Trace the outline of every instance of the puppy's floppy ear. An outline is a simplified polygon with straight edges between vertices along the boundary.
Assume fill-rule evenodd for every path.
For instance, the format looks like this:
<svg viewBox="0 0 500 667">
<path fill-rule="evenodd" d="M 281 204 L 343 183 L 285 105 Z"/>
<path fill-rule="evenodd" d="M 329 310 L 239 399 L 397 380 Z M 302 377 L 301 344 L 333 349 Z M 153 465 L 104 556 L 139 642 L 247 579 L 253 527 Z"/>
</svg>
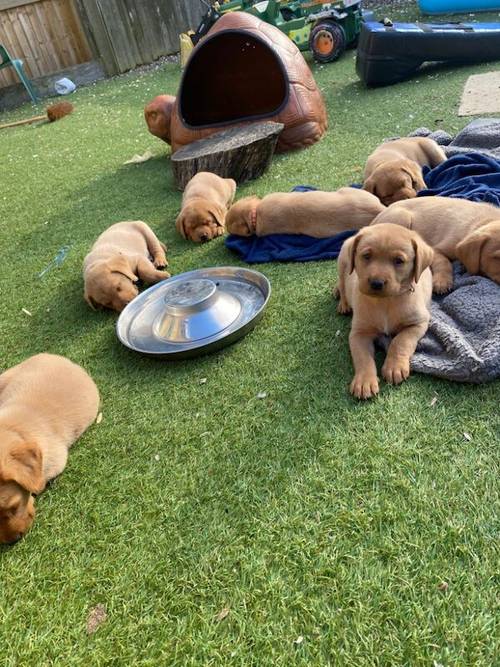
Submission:
<svg viewBox="0 0 500 667">
<path fill-rule="evenodd" d="M 225 218 L 225 227 L 228 233 L 233 234 L 233 225 L 236 225 L 238 222 L 243 221 L 247 228 L 248 233 L 251 234 L 250 229 L 249 222 L 247 222 L 246 217 L 240 207 L 238 204 L 234 204 L 229 208 Z"/>
<path fill-rule="evenodd" d="M 410 160 L 405 160 L 404 166 L 402 166 L 402 170 L 410 176 L 412 183 L 412 188 L 417 192 L 423 189 L 426 189 L 427 187 L 423 178 L 422 170 L 420 166 L 416 163 Z"/>
<path fill-rule="evenodd" d="M 231 229 L 232 219 L 234 215 L 234 211 L 232 215 L 231 211 L 233 207 L 232 205 L 228 210 L 226 215 L 225 222 L 226 230 L 230 233 L 231 233 Z"/>
<path fill-rule="evenodd" d="M 350 243 L 348 255 L 349 275 L 353 273 L 355 266 L 355 260 L 358 246 L 361 239 L 363 235 L 361 231 L 353 237 L 352 243 Z"/>
<path fill-rule="evenodd" d="M 11 480 L 31 493 L 38 494 L 45 488 L 45 483 L 42 470 L 43 460 L 42 453 L 38 445 L 34 443 L 20 443 L 12 447 L 9 451 L 3 475 L 6 480 Z"/>
<path fill-rule="evenodd" d="M 126 258 L 120 255 L 115 256 L 117 257 L 113 257 L 106 263 L 110 271 L 113 272 L 119 273 L 130 279 L 134 283 L 138 281 L 139 279 L 137 275 L 133 273 Z"/>
<path fill-rule="evenodd" d="M 187 234 L 185 226 L 185 217 L 181 210 L 181 212 L 176 219 L 176 228 L 179 234 L 185 239 L 187 239 Z"/>
<path fill-rule="evenodd" d="M 372 194 L 376 196 L 379 196 L 377 195 L 375 179 L 373 177 L 369 177 L 364 183 L 363 185 L 363 189 Z"/>
<path fill-rule="evenodd" d="M 221 227 L 225 227 L 225 223 L 226 211 L 224 210 L 218 205 L 214 203 L 210 202 L 208 206 L 208 211 L 213 217 L 217 225 Z"/>
<path fill-rule="evenodd" d="M 413 232 L 412 244 L 414 251 L 414 256 L 413 279 L 415 283 L 418 283 L 421 275 L 425 269 L 431 266 L 434 256 L 434 250 L 415 232 Z"/>
<path fill-rule="evenodd" d="M 98 308 L 98 304 L 86 290 L 84 293 L 84 298 L 87 303 L 91 308 L 94 312 Z"/>
<path fill-rule="evenodd" d="M 470 274 L 478 274 L 480 270 L 481 254 L 483 247 L 489 238 L 488 232 L 481 227 L 467 236 L 456 246 L 456 255 L 457 257 L 465 267 Z"/>
</svg>

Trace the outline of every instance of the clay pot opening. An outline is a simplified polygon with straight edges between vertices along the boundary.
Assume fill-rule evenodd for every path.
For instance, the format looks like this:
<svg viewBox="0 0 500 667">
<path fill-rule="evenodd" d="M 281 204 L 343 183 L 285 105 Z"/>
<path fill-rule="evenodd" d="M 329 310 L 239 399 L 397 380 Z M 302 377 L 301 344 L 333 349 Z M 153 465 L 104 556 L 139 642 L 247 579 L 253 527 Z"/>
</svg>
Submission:
<svg viewBox="0 0 500 667">
<path fill-rule="evenodd" d="M 243 30 L 232 30 L 219 32 L 204 39 L 198 46 L 187 63 L 179 92 L 179 112 L 184 123 L 188 128 L 198 129 L 225 125 L 229 123 L 260 119 L 277 115 L 288 103 L 289 87 L 288 77 L 281 60 L 274 50 L 261 39 Z"/>
</svg>

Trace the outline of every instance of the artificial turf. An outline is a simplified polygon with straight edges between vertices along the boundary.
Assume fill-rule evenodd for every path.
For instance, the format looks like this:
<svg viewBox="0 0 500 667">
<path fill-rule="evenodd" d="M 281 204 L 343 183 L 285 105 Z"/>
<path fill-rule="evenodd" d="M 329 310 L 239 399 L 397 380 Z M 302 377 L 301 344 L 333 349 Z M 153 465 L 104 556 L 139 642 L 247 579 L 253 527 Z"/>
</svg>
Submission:
<svg viewBox="0 0 500 667">
<path fill-rule="evenodd" d="M 79 90 L 73 96 L 74 114 L 54 124 L 3 131 L 0 141 L 2 171 L 1 204 L 0 328 L 4 369 L 41 350 L 62 354 L 83 365 L 93 376 L 102 394 L 102 422 L 91 427 L 72 450 L 66 472 L 37 500 L 38 515 L 31 533 L 16 546 L 0 550 L 0 664 L 10 667 L 29 665 L 405 665 L 498 665 L 498 499 L 499 383 L 471 387 L 415 375 L 399 389 L 383 385 L 378 399 L 359 404 L 347 394 L 352 373 L 348 344 L 349 319 L 336 314 L 330 291 L 336 277 L 336 262 L 259 266 L 272 283 L 273 293 L 264 318 L 252 334 L 227 350 L 196 360 L 170 363 L 140 358 L 119 345 L 114 332 L 115 314 L 91 311 L 82 298 L 81 261 L 98 233 L 118 220 L 144 219 L 169 246 L 170 269 L 174 274 L 204 266 L 239 264 L 220 239 L 200 247 L 181 240 L 173 227 L 181 196 L 174 187 L 166 146 L 148 134 L 141 115 L 144 103 L 158 93 L 176 91 L 180 76 L 175 64 L 153 71 L 128 75 Z M 238 196 L 286 190 L 301 182 L 330 190 L 359 180 L 366 155 L 385 137 L 404 134 L 421 125 L 455 132 L 468 121 L 456 115 L 465 78 L 494 67 L 433 68 L 389 89 L 366 90 L 355 76 L 353 51 L 336 63 L 322 67 L 311 64 L 328 106 L 330 127 L 325 139 L 308 150 L 277 156 L 265 177 L 239 188 Z M 104 605 L 108 616 L 94 634 L 86 635 L 87 616 L 98 603 Z M 140 165 L 123 165 L 132 155 L 150 148 L 156 157 Z M 64 262 L 38 277 L 64 245 L 70 247 Z M 8 120 L 32 115 L 31 107 L 3 115 Z"/>
</svg>

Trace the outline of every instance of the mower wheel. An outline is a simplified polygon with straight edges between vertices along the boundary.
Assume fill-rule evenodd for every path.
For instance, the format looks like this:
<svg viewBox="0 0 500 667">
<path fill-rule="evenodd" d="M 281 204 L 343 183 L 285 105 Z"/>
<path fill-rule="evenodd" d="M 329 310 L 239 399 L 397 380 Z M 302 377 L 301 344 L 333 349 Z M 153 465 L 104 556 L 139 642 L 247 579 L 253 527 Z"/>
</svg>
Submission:
<svg viewBox="0 0 500 667">
<path fill-rule="evenodd" d="M 323 63 L 327 63 L 337 60 L 344 51 L 346 47 L 346 40 L 344 31 L 342 27 L 332 21 L 325 20 L 318 23 L 311 30 L 309 42 L 309 46 L 316 61 Z"/>
</svg>

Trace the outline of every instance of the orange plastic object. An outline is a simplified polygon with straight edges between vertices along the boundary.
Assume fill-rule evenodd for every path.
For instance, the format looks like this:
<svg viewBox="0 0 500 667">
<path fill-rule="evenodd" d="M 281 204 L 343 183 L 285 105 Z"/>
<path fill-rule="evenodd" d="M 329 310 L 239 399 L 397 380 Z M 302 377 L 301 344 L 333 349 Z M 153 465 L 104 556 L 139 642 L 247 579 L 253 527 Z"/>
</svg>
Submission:
<svg viewBox="0 0 500 667">
<path fill-rule="evenodd" d="M 282 123 L 285 127 L 278 140 L 277 151 L 285 151 L 309 146 L 319 140 L 327 129 L 327 117 L 323 98 L 308 66 L 295 44 L 280 30 L 250 14 L 242 12 L 232 12 L 222 16 L 193 51 L 186 66 L 177 98 L 167 95 L 158 96 L 145 107 L 145 116 L 150 132 L 170 144 L 173 152 L 191 142 L 232 127 L 264 119 Z"/>
</svg>

